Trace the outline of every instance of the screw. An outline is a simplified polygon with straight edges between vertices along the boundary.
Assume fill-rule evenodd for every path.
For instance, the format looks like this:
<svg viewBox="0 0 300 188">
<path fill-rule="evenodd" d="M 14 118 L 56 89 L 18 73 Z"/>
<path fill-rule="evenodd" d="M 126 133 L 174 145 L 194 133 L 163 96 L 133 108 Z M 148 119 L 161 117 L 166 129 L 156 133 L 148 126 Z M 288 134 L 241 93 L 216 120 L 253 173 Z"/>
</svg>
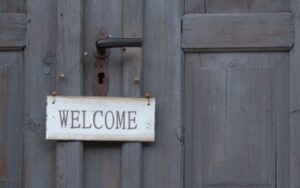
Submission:
<svg viewBox="0 0 300 188">
<path fill-rule="evenodd" d="M 84 56 L 87 56 L 88 54 L 88 52 L 84 52 Z"/>
<path fill-rule="evenodd" d="M 145 93 L 145 96 L 148 100 L 147 105 L 150 106 L 150 97 L 151 97 L 150 93 Z"/>
<path fill-rule="evenodd" d="M 66 76 L 63 74 L 64 73 L 60 74 L 60 78 L 62 79 Z"/>
<path fill-rule="evenodd" d="M 122 48 L 122 52 L 126 52 L 127 49 L 124 47 Z"/>
<path fill-rule="evenodd" d="M 150 98 L 151 97 L 150 93 L 145 93 L 145 98 Z"/>
<path fill-rule="evenodd" d="M 55 98 L 57 94 L 56 91 L 53 91 L 52 93 L 53 99 L 52 104 L 55 104 Z"/>
<path fill-rule="evenodd" d="M 135 77 L 134 79 L 134 83 L 137 84 L 139 83 L 140 79 L 139 77 Z"/>
</svg>

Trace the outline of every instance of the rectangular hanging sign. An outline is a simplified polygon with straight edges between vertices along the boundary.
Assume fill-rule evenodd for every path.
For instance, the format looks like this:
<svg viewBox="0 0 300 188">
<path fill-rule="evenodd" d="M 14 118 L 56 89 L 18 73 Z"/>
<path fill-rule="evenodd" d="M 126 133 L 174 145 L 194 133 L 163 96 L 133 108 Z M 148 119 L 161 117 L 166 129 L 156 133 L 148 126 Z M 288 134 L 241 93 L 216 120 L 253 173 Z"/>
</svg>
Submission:
<svg viewBox="0 0 300 188">
<path fill-rule="evenodd" d="M 128 98 L 106 97 L 79 97 L 47 96 L 47 103 L 46 139 L 51 140 L 73 140 L 96 141 L 138 141 L 153 142 L 155 138 L 155 98 Z"/>
</svg>

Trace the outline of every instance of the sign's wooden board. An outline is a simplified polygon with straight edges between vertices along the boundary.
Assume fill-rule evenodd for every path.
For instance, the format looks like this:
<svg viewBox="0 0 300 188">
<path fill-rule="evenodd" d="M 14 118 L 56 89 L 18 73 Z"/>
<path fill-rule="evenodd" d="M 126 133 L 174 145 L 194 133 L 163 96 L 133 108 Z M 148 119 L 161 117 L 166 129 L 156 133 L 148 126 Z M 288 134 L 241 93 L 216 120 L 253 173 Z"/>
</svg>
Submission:
<svg viewBox="0 0 300 188">
<path fill-rule="evenodd" d="M 46 135 L 46 139 L 53 140 L 74 140 L 97 141 L 139 141 L 152 142 L 155 138 L 155 98 L 127 98 L 105 97 L 77 97 L 47 96 L 47 120 L 46 124 L 47 128 Z"/>
</svg>

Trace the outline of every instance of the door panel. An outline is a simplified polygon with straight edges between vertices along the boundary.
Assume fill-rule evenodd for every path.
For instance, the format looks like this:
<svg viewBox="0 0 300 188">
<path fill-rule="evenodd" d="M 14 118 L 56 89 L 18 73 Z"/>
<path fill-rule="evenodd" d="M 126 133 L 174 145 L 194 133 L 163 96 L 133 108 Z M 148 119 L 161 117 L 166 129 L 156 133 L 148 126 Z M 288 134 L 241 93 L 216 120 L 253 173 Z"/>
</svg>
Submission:
<svg viewBox="0 0 300 188">
<path fill-rule="evenodd" d="M 288 117 L 284 107 L 277 102 L 281 101 L 283 105 L 288 103 L 287 87 L 288 79 L 288 53 L 221 53 L 217 54 L 187 54 L 185 62 L 185 101 L 186 153 L 186 187 L 257 187 L 272 188 L 276 186 L 275 178 L 282 169 L 278 169 L 278 164 L 284 162 L 278 157 L 283 143 L 287 143 L 288 139 L 278 142 L 278 138 L 286 138 L 287 131 L 277 132 L 283 127 L 288 130 Z M 279 182 L 282 177 L 277 177 Z"/>
<path fill-rule="evenodd" d="M 230 187 L 239 188 L 253 187 L 262 188 L 289 188 L 289 165 L 297 172 L 298 156 L 297 144 L 289 146 L 289 68 L 291 63 L 294 68 L 297 61 L 289 61 L 289 51 L 294 43 L 294 15 L 289 10 L 289 1 L 281 0 L 184 0 L 146 0 L 143 5 L 134 0 L 128 1 L 117 0 L 55 1 L 27 0 L 27 9 L 23 0 L 1 0 L 0 7 L 0 16 L 0 115 L 0 187 L 55 187 L 55 181 L 59 182 L 56 187 L 105 187 L 116 188 L 128 186 L 127 182 L 132 180 L 134 187 L 157 188 L 169 187 L 176 188 L 196 188 L 207 187 L 226 188 Z M 112 49 L 109 61 L 109 96 L 118 96 L 145 93 L 149 93 L 157 99 L 156 128 L 156 142 L 143 144 L 136 153 L 126 149 L 122 143 L 99 143 L 91 142 L 79 144 L 80 148 L 77 153 L 70 147 L 59 147 L 70 144 L 45 141 L 45 97 L 55 91 L 59 94 L 77 94 L 92 95 L 92 88 L 94 64 L 94 49 L 97 33 L 104 27 L 114 37 L 139 37 L 141 31 L 132 19 L 132 13 L 141 8 L 140 4 L 144 7 L 142 22 L 144 26 L 143 47 L 143 69 L 139 84 L 132 82 L 136 75 L 134 68 L 140 68 L 135 58 L 141 54 L 140 50 Z M 23 70 L 26 75 L 26 121 L 23 121 Z M 298 108 L 292 105 L 294 131 L 298 129 Z M 293 164 L 289 164 L 289 148 L 293 149 Z M 297 176 L 293 173 L 293 188 L 298 186 Z M 26 42 L 26 63 L 23 65 L 23 51 Z M 80 160 L 68 160 L 73 154 L 78 154 Z M 182 136 L 182 118 L 185 131 L 185 141 Z M 294 90 L 298 92 L 297 79 L 294 79 Z M 76 32 L 67 33 L 74 30 L 73 20 L 77 23 Z M 131 176 L 130 169 L 133 169 L 138 176 Z M 83 74 L 81 74 L 81 55 L 83 59 Z M 81 21 L 82 17 L 84 33 L 81 33 Z M 181 103 L 185 103 L 182 117 Z M 291 97 L 300 96 L 294 91 Z M 28 14 L 14 14 L 24 12 L 28 9 Z M 25 131 L 25 143 L 23 143 L 23 131 Z M 133 60 L 138 65 L 129 64 Z M 84 44 L 81 52 L 81 39 Z M 298 137 L 294 132 L 294 141 Z M 137 27 L 139 33 L 134 33 Z M 26 26 L 29 31 L 26 35 Z M 184 85 L 184 98 L 182 90 Z M 180 44 L 185 54 L 181 51 Z"/>
<path fill-rule="evenodd" d="M 204 0 L 206 4 L 206 12 L 209 13 L 223 13 L 228 12 L 226 13 L 239 12 L 274 12 L 289 11 L 289 2 L 285 0 Z"/>
<path fill-rule="evenodd" d="M 187 51 L 228 51 L 233 50 L 242 51 L 287 51 L 292 47 L 294 40 L 294 22 L 292 13 L 259 13 L 253 14 L 236 13 L 232 14 L 189 14 L 182 17 L 182 47 Z"/>
<path fill-rule="evenodd" d="M 244 12 L 274 12 L 289 11 L 289 1 L 283 0 L 186 0 L 185 3 L 185 12 L 188 13 L 200 13 L 204 12 L 211 13 L 221 13 Z"/>
<path fill-rule="evenodd" d="M 7 13 L 1 14 L 0 12 L 0 26 L 1 24 L 0 31 L 0 49 L 9 50 L 20 50 L 24 48 L 26 39 L 26 15 L 24 14 Z"/>
<path fill-rule="evenodd" d="M 28 29 L 26 49 L 25 53 L 26 59 L 26 126 L 31 128 L 25 129 L 24 186 L 29 188 L 52 187 L 108 187 L 112 188 L 127 187 L 155 187 L 159 188 L 167 187 L 178 188 L 182 187 L 182 161 L 181 108 L 180 104 L 181 100 L 181 58 L 180 39 L 181 0 L 146 0 L 144 5 L 134 0 L 127 1 L 115 0 L 108 1 L 102 0 L 72 0 L 54 1 L 27 0 L 27 25 Z M 137 18 L 132 18 L 140 7 L 145 8 L 143 21 L 137 22 L 144 22 L 145 32 L 143 51 L 147 52 L 143 60 L 143 76 L 136 75 L 134 68 L 139 69 L 140 65 L 136 59 L 141 53 L 141 49 L 125 50 L 117 48 L 110 51 L 108 71 L 109 83 L 108 96 L 118 96 L 136 94 L 138 90 L 144 93 L 149 93 L 159 101 L 156 135 L 156 142 L 143 144 L 143 156 L 141 147 L 122 147 L 131 145 L 117 142 L 111 143 L 84 142 L 82 147 L 81 143 L 45 141 L 45 96 L 55 92 L 60 95 L 77 95 L 82 93 L 87 96 L 92 94 L 95 43 L 98 32 L 104 27 L 112 37 L 139 37 L 142 33 L 141 28 L 135 32 Z M 84 64 L 82 69 L 78 59 L 82 57 Z M 80 18 L 83 22 L 82 33 L 78 32 L 81 27 L 81 22 Z M 83 41 L 82 52 L 80 46 L 81 36 Z M 127 173 L 131 168 L 135 173 Z M 161 82 L 158 88 L 157 82 Z M 79 70 L 83 71 L 81 75 Z"/>
<path fill-rule="evenodd" d="M 181 149 L 181 108 L 180 104 L 181 96 L 181 59 L 180 38 L 181 0 L 148 0 L 144 1 L 130 0 L 125 1 L 121 0 L 89 0 L 84 2 L 84 52 L 89 55 L 84 56 L 84 95 L 93 95 L 92 90 L 94 64 L 94 47 L 97 34 L 104 27 L 112 37 L 140 37 L 143 32 L 143 49 L 136 49 L 128 48 L 124 49 L 116 48 L 110 50 L 108 69 L 109 86 L 107 96 L 130 96 L 148 93 L 158 101 L 156 121 L 156 143 L 142 143 L 143 148 L 126 147 L 129 143 L 84 143 L 84 187 L 107 187 L 112 188 L 127 187 L 162 188 L 167 187 L 178 188 L 182 186 Z M 143 50 L 142 62 L 139 56 Z M 140 76 L 140 67 L 143 67 L 143 72 Z M 141 79 L 135 83 L 134 78 Z M 142 9 L 141 16 L 137 13 Z"/>
<path fill-rule="evenodd" d="M 25 10 L 25 1 L 21 0 L 1 0 L 0 5 L 0 188 L 13 188 L 18 187 L 22 188 L 23 175 L 24 135 L 24 108 L 24 62 L 22 49 L 24 49 L 26 38 L 26 15 L 24 14 Z"/>
<path fill-rule="evenodd" d="M 23 13 L 25 12 L 25 8 L 26 0 L 1 0 L 0 3 L 0 13 Z"/>
<path fill-rule="evenodd" d="M 247 187 L 282 188 L 289 187 L 289 71 L 290 63 L 288 51 L 294 46 L 294 14 L 289 12 L 289 1 L 281 0 L 244 0 L 185 0 L 185 13 L 182 18 L 182 47 L 185 52 L 184 68 L 184 83 L 185 87 L 184 100 L 184 116 L 185 138 L 185 186 L 190 188 L 199 187 L 232 187 L 243 188 Z"/>
<path fill-rule="evenodd" d="M 7 188 L 18 187 L 22 187 L 23 142 L 23 93 L 24 86 L 23 79 L 23 58 L 21 52 L 1 52 L 0 55 L 0 187 Z"/>
</svg>

